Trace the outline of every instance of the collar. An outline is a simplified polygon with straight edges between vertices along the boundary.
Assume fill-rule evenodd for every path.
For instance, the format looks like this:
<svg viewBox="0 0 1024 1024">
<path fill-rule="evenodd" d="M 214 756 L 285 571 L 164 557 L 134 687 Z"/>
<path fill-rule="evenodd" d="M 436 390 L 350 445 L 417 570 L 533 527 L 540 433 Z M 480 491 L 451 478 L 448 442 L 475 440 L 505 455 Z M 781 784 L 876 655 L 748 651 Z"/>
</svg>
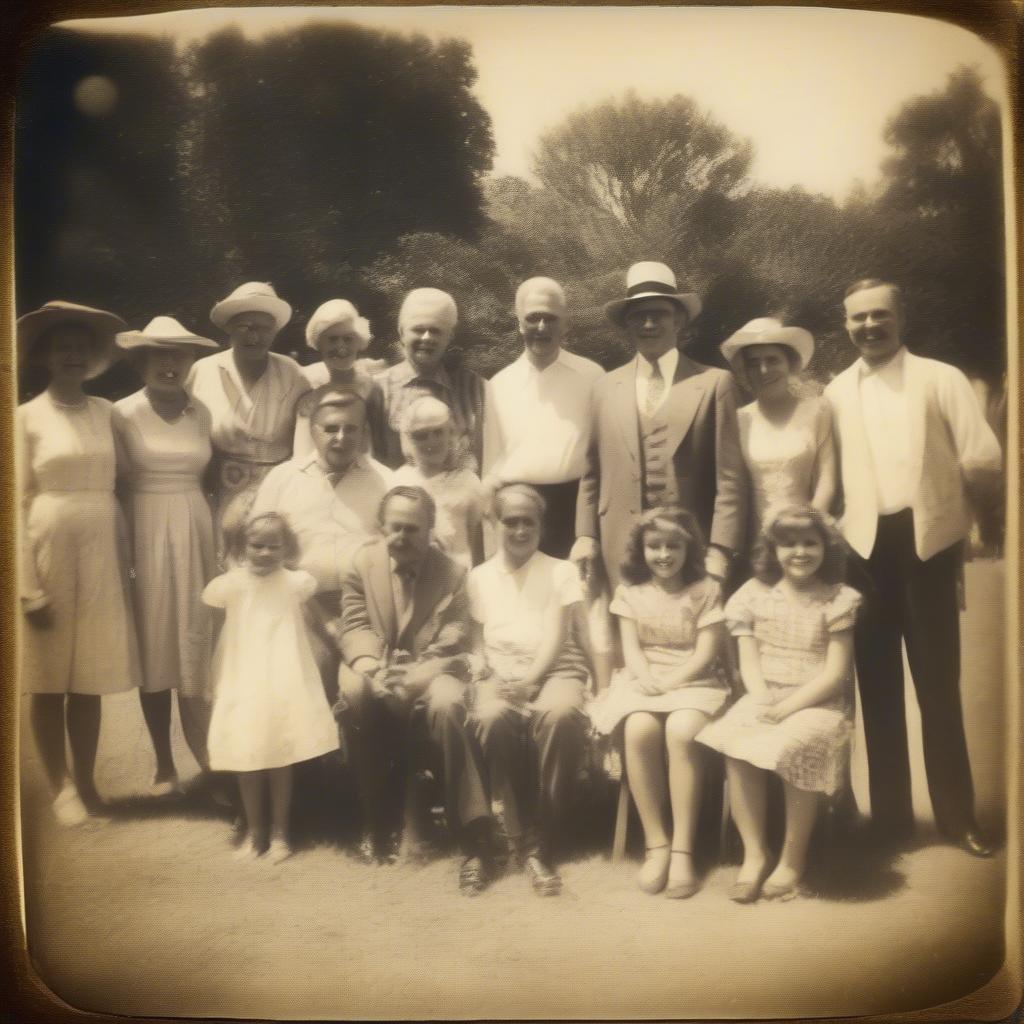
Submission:
<svg viewBox="0 0 1024 1024">
<path fill-rule="evenodd" d="M 575 370 L 565 348 L 560 346 L 556 358 L 543 369 L 539 369 L 533 364 L 524 348 L 517 360 L 527 372 L 531 372 L 535 374 L 540 375 L 558 365 Z"/>
<path fill-rule="evenodd" d="M 673 381 L 679 361 L 680 353 L 678 347 L 673 347 L 657 359 L 657 363 L 661 371 L 663 378 L 667 384 Z M 650 379 L 652 363 L 638 352 L 635 358 L 639 374 L 646 379 Z"/>
<path fill-rule="evenodd" d="M 905 361 L 906 347 L 901 345 L 895 355 L 883 364 L 876 366 L 870 366 L 863 358 L 859 358 L 857 362 L 858 378 L 862 379 L 869 376 L 882 374 L 888 371 L 901 372 Z"/>
<path fill-rule="evenodd" d="M 365 465 L 365 458 L 362 453 L 358 454 L 346 470 L 342 471 L 333 470 L 323 461 L 318 453 L 315 451 L 310 453 L 299 462 L 299 469 L 304 472 L 314 468 L 329 479 L 333 478 L 333 485 L 346 476 L 354 469 L 362 469 Z"/>
<path fill-rule="evenodd" d="M 451 390 L 451 379 L 444 365 L 440 365 L 435 373 L 428 377 L 419 373 L 407 359 L 392 369 L 393 378 L 400 385 L 404 386 L 422 380 L 437 384 Z"/>
<path fill-rule="evenodd" d="M 389 561 L 390 571 L 392 575 L 400 577 L 407 577 L 414 580 L 419 576 L 422 570 L 422 559 L 412 563 L 407 564 L 403 566 L 399 566 L 394 557 L 389 555 Z"/>
<path fill-rule="evenodd" d="M 511 576 L 527 570 L 536 562 L 541 555 L 539 548 L 526 562 L 515 568 L 509 564 L 503 551 L 499 551 L 494 557 L 495 568 L 502 574 L 507 576 Z"/>
</svg>

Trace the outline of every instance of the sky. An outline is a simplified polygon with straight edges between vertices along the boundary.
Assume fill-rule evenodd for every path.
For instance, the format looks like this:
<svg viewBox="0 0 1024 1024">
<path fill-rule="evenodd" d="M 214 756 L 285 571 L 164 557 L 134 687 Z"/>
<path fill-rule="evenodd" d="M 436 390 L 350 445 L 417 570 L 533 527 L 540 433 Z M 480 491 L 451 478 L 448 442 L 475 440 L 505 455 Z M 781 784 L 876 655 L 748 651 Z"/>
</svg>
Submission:
<svg viewBox="0 0 1024 1024">
<path fill-rule="evenodd" d="M 906 99 L 942 90 L 951 71 L 964 64 L 977 66 L 988 93 L 1006 107 L 1006 76 L 998 53 L 966 30 L 937 20 L 889 13 L 789 8 L 521 7 L 293 8 L 223 8 L 132 17 L 68 21 L 64 27 L 95 31 L 140 31 L 173 37 L 183 43 L 234 23 L 252 38 L 314 20 L 347 21 L 400 32 L 420 32 L 434 39 L 455 35 L 470 41 L 480 77 L 473 91 L 492 118 L 496 146 L 494 173 L 532 177 L 532 157 L 538 138 L 576 110 L 632 90 L 645 99 L 686 94 L 736 134 L 753 141 L 755 153 L 750 176 L 760 184 L 782 188 L 797 186 L 842 200 L 857 182 L 871 186 L 888 151 L 882 137 L 885 123 Z"/>
</svg>

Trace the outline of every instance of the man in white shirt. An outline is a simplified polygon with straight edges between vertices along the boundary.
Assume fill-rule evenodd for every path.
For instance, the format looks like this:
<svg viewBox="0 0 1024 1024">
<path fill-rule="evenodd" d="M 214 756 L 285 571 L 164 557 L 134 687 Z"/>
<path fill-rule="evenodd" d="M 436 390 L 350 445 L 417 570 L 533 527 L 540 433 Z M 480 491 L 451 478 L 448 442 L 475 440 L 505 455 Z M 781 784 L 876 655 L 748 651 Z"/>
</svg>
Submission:
<svg viewBox="0 0 1024 1024">
<path fill-rule="evenodd" d="M 840 450 L 844 505 L 841 527 L 852 549 L 851 582 L 865 593 L 865 602 L 855 637 L 855 655 L 867 745 L 872 822 L 882 839 L 903 843 L 912 836 L 914 825 L 905 716 L 901 640 L 905 645 L 921 714 L 925 764 L 936 825 L 941 834 L 975 856 L 988 856 L 993 850 L 976 825 L 972 781 L 961 708 L 958 585 L 963 540 L 969 529 L 968 491 L 977 499 L 994 493 L 1001 470 L 1001 451 L 966 377 L 952 365 L 908 353 L 902 342 L 903 311 L 897 286 L 869 278 L 850 285 L 844 300 L 847 332 L 861 357 L 825 389 L 834 412 Z"/>
<path fill-rule="evenodd" d="M 491 378 L 491 407 L 485 427 L 483 472 L 493 486 L 514 482 L 528 483 L 541 493 L 547 504 L 545 529 L 539 549 L 557 559 L 567 558 L 573 542 L 578 484 L 585 468 L 594 385 L 605 373 L 597 363 L 562 348 L 568 325 L 566 301 L 562 287 L 549 277 L 532 277 L 520 285 L 515 296 L 515 311 L 524 347 L 521 357 Z"/>
</svg>

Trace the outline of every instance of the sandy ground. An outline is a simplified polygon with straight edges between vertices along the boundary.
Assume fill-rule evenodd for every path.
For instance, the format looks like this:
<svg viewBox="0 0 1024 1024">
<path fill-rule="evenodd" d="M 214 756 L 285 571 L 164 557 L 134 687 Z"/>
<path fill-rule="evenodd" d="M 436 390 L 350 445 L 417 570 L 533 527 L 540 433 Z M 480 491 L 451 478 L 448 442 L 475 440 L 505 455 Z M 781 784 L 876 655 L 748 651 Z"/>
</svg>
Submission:
<svg viewBox="0 0 1024 1024">
<path fill-rule="evenodd" d="M 1001 964 L 1006 855 L 982 862 L 935 842 L 930 830 L 920 759 L 915 764 L 915 801 L 923 823 L 921 845 L 890 861 L 853 836 L 824 847 L 813 882 L 817 895 L 783 904 L 733 905 L 724 896 L 736 868 L 712 867 L 699 894 L 685 903 L 645 896 L 634 888 L 635 861 L 613 865 L 608 858 L 613 807 L 610 801 L 594 810 L 595 840 L 562 866 L 565 891 L 558 900 L 537 900 L 521 875 L 508 875 L 475 901 L 458 896 L 454 858 L 380 869 L 361 866 L 338 843 L 344 836 L 344 790 L 322 765 L 306 769 L 296 825 L 299 853 L 279 867 L 233 861 L 227 820 L 197 787 L 182 799 L 142 799 L 152 768 L 151 752 L 135 694 L 106 698 L 97 779 L 110 804 L 108 820 L 60 831 L 48 815 L 35 750 L 23 728 L 22 777 L 26 910 L 30 948 L 42 980 L 72 1006 L 124 1014 L 315 1018 L 540 1017 L 563 1014 L 584 1017 L 834 1016 L 925 1007 L 957 998 L 983 985 Z M 977 562 L 968 567 L 963 690 L 980 817 L 999 832 L 1004 808 L 1001 563 Z M 863 807 L 865 783 L 863 744 L 857 744 L 853 784 Z M 176 754 L 184 775 L 196 770 L 176 727 Z"/>
</svg>

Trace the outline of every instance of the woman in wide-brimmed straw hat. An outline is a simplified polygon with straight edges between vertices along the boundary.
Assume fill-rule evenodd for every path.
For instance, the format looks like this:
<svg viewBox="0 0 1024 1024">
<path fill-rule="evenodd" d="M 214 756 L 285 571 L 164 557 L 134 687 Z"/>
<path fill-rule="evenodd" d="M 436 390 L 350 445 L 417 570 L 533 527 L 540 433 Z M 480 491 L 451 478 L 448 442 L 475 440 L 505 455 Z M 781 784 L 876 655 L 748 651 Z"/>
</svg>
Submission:
<svg viewBox="0 0 1024 1024">
<path fill-rule="evenodd" d="M 114 335 L 127 325 L 113 313 L 65 301 L 54 301 L 17 319 L 19 359 L 42 366 L 50 377 L 45 391 L 16 410 L 16 443 L 21 511 L 20 601 L 27 622 L 23 639 L 22 682 L 32 696 L 31 717 L 34 734 L 54 795 L 54 811 L 61 824 L 79 824 L 101 803 L 93 779 L 101 713 L 100 696 L 138 686 L 139 662 L 128 584 L 127 534 L 122 513 L 114 495 L 117 457 L 110 402 L 84 394 L 83 383 L 102 372 L 115 356 Z M 65 754 L 65 723 L 73 758 L 73 780 L 69 778 Z"/>
<path fill-rule="evenodd" d="M 171 316 L 157 316 L 141 331 L 121 331 L 115 339 L 140 375 L 145 387 L 115 404 L 113 423 L 127 461 L 127 485 L 133 534 L 134 602 L 143 672 L 139 698 L 156 756 L 156 770 L 149 792 L 159 796 L 179 789 L 170 743 L 171 690 L 178 690 L 178 707 L 184 735 L 201 769 L 207 770 L 206 739 L 210 711 L 208 685 L 212 627 L 209 611 L 201 600 L 202 589 L 217 572 L 211 511 L 200 482 L 212 455 L 210 414 L 204 405 L 189 394 L 184 385 L 195 358 L 219 347 L 214 341 L 192 334 Z"/>
<path fill-rule="evenodd" d="M 230 350 L 197 361 L 187 382 L 191 391 L 211 412 L 215 473 L 214 489 L 215 525 L 220 556 L 224 556 L 223 534 L 244 522 L 260 483 L 272 467 L 292 457 L 296 402 L 310 387 L 296 361 L 270 350 L 277 333 L 290 321 L 291 305 L 278 297 L 271 284 L 248 282 L 214 305 L 209 318 L 227 334 Z"/>
<path fill-rule="evenodd" d="M 314 450 L 310 429 L 310 415 L 326 393 L 350 391 L 359 395 L 366 404 L 366 449 L 376 457 L 384 450 L 386 420 L 383 393 L 380 387 L 360 365 L 359 357 L 368 346 L 372 337 L 369 323 L 348 300 L 335 298 L 327 301 L 317 308 L 306 327 L 306 340 L 309 347 L 320 353 L 323 361 L 303 368 L 303 373 L 314 389 L 301 398 L 297 404 L 294 449 L 294 458 L 309 456 Z"/>
<path fill-rule="evenodd" d="M 741 450 L 752 480 L 752 536 L 757 536 L 770 509 L 806 503 L 827 512 L 836 489 L 836 455 L 829 406 L 819 397 L 800 397 L 795 390 L 796 375 L 806 368 L 814 352 L 814 337 L 803 328 L 785 325 L 774 317 L 754 318 L 722 343 L 719 350 L 732 365 L 737 378 L 754 394 L 754 401 L 738 410 Z"/>
</svg>

